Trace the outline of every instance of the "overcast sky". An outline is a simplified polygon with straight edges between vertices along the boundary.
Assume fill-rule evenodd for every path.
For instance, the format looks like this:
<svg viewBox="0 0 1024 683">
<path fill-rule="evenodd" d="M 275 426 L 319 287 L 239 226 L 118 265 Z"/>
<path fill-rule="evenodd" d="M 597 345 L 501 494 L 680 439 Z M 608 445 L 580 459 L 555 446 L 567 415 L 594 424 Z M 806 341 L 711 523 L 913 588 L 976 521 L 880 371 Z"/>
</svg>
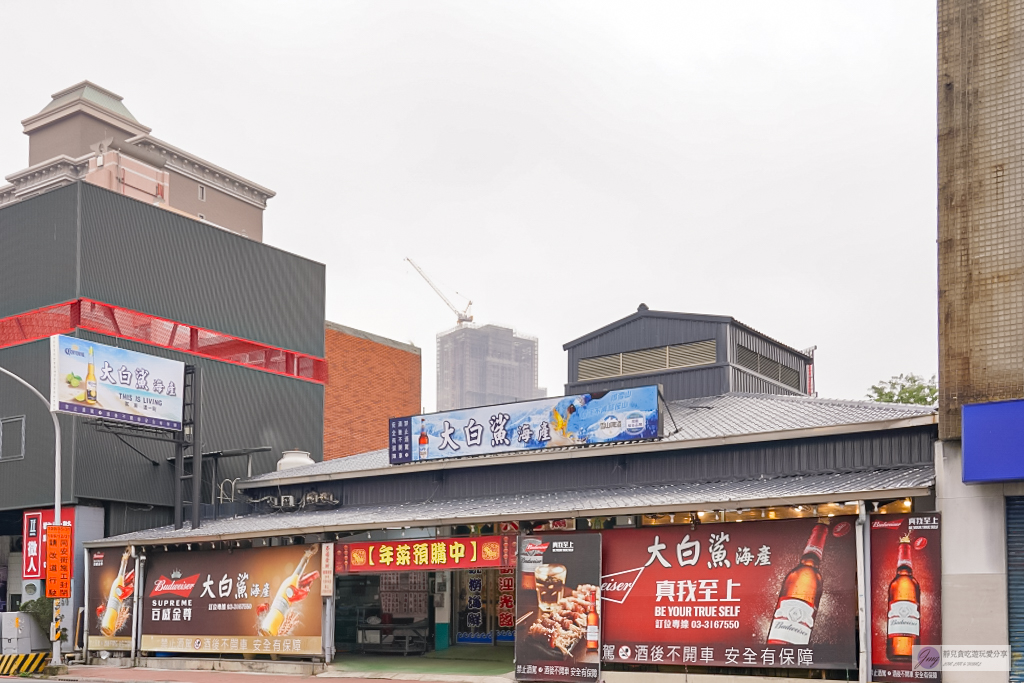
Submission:
<svg viewBox="0 0 1024 683">
<path fill-rule="evenodd" d="M 114 91 L 153 135 L 277 191 L 265 215 L 265 242 L 327 264 L 327 319 L 418 345 L 423 349 L 423 405 L 435 404 L 435 334 L 455 325 L 455 317 L 403 259 L 414 258 L 459 305 L 471 298 L 477 322 L 507 325 L 540 339 L 540 384 L 561 395 L 567 374 L 562 344 L 633 312 L 641 301 L 656 310 L 729 315 L 799 350 L 817 344 L 817 388 L 823 397 L 861 398 L 872 383 L 906 371 L 931 376 L 936 370 L 936 280 L 935 3 L 930 0 L 635 2 L 185 2 L 25 2 L 5 4 L 0 39 L 4 75 L 0 98 L 0 170 L 3 176 L 27 166 L 27 143 L 19 121 L 39 111 L 55 92 L 86 78 Z"/>
</svg>

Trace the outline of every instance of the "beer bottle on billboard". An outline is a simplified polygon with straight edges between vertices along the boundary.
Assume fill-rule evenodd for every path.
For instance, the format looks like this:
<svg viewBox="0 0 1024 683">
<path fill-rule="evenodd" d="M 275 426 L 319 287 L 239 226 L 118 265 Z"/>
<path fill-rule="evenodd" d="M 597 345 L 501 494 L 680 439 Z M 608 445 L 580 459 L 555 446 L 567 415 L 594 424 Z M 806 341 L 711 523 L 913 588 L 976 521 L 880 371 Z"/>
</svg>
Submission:
<svg viewBox="0 0 1024 683">
<path fill-rule="evenodd" d="M 119 571 L 110 588 L 106 605 L 101 605 L 97 610 L 100 617 L 100 630 L 103 635 L 109 638 L 114 636 L 117 630 L 120 615 L 124 601 L 134 592 L 134 570 L 126 572 L 128 562 L 131 553 L 130 549 L 126 549 L 122 557 Z"/>
<path fill-rule="evenodd" d="M 424 460 L 428 459 L 429 447 L 429 441 L 425 426 L 425 419 L 421 418 L 421 430 L 419 438 L 419 446 L 418 451 L 420 460 Z"/>
<path fill-rule="evenodd" d="M 599 624 L 599 615 L 597 611 L 597 593 L 595 591 L 590 594 L 590 604 L 588 608 L 587 618 L 586 641 L 586 648 L 589 652 L 598 650 L 599 646 L 600 629 Z"/>
<path fill-rule="evenodd" d="M 908 534 L 901 538 L 898 550 L 896 573 L 889 587 L 887 621 L 887 644 L 886 649 L 888 660 L 895 662 L 911 661 L 914 646 L 920 642 L 920 585 L 913 575 L 913 565 L 911 555 L 911 540 Z"/>
<path fill-rule="evenodd" d="M 98 399 L 98 387 L 95 373 L 93 348 L 89 347 L 89 359 L 85 383 L 85 399 L 87 404 L 96 404 Z"/>
<path fill-rule="evenodd" d="M 283 581 L 268 609 L 258 610 L 256 614 L 260 617 L 258 629 L 259 634 L 265 636 L 277 636 L 293 604 L 300 601 L 308 595 L 310 584 L 319 577 L 319 571 L 313 571 L 308 574 L 303 575 L 310 558 L 318 551 L 318 545 L 313 545 L 308 548 L 301 558 L 292 574 Z"/>
<path fill-rule="evenodd" d="M 821 519 L 813 528 L 804 551 L 798 563 L 787 575 L 783 582 L 773 619 L 767 638 L 767 644 L 808 644 L 823 588 L 823 581 L 820 571 L 823 548 L 829 532 L 829 519 Z"/>
</svg>

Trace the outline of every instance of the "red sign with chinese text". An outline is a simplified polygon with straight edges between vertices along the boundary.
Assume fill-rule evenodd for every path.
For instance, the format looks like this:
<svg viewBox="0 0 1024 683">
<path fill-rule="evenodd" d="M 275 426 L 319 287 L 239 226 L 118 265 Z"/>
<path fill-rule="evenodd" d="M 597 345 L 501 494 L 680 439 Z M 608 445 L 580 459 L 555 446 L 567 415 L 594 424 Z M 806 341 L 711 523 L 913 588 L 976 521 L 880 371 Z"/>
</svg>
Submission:
<svg viewBox="0 0 1024 683">
<path fill-rule="evenodd" d="M 54 512 L 53 507 L 27 511 L 23 512 L 23 560 L 22 575 L 23 579 L 46 579 L 46 552 L 45 548 L 46 538 L 46 529 L 52 525 Z M 68 527 L 73 530 L 74 523 L 74 507 L 63 507 L 61 513 L 61 526 Z M 71 545 L 73 547 L 73 531 Z"/>
<path fill-rule="evenodd" d="M 335 573 L 345 573 L 429 570 L 449 570 L 509 566 L 514 564 L 516 536 L 489 536 L 487 537 L 403 540 L 341 544 L 335 545 Z"/>
<path fill-rule="evenodd" d="M 825 669 L 856 667 L 856 549 L 853 517 L 837 517 L 825 520 L 805 519 L 602 531 L 603 660 L 628 663 Z"/>
<path fill-rule="evenodd" d="M 870 533 L 871 559 L 871 616 L 872 680 L 877 682 L 900 681 L 910 678 L 941 681 L 940 653 L 942 648 L 941 581 L 941 516 L 937 512 L 914 514 L 879 514 L 871 516 Z M 930 646 L 933 657 L 926 657 Z"/>
<path fill-rule="evenodd" d="M 46 531 L 46 598 L 71 598 L 72 547 L 72 530 L 70 526 L 60 526 L 50 525 Z"/>
</svg>

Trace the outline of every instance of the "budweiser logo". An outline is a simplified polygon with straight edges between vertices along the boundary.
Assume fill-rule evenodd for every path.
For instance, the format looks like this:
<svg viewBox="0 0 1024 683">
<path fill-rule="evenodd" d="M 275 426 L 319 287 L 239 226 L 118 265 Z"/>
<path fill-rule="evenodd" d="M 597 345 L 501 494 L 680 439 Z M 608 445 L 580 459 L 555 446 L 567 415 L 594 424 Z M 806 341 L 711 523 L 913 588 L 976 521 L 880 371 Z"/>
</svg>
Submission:
<svg viewBox="0 0 1024 683">
<path fill-rule="evenodd" d="M 876 529 L 894 529 L 898 528 L 903 524 L 903 520 L 899 519 L 897 520 L 873 520 L 872 523 L 871 528 Z"/>
<path fill-rule="evenodd" d="M 542 553 L 547 550 L 550 544 L 545 542 L 546 543 L 536 542 L 528 542 L 523 548 L 523 553 Z"/>
<path fill-rule="evenodd" d="M 169 579 L 163 576 L 154 581 L 153 589 L 150 594 L 150 597 L 166 594 L 174 594 L 184 597 L 188 597 L 193 589 L 200 575 L 196 574 L 188 577 L 180 578 L 180 572 L 173 572 L 179 574 L 179 577 Z"/>
<path fill-rule="evenodd" d="M 601 599 L 621 604 L 626 600 L 642 574 L 644 567 L 623 571 L 603 576 L 601 584 Z"/>
</svg>

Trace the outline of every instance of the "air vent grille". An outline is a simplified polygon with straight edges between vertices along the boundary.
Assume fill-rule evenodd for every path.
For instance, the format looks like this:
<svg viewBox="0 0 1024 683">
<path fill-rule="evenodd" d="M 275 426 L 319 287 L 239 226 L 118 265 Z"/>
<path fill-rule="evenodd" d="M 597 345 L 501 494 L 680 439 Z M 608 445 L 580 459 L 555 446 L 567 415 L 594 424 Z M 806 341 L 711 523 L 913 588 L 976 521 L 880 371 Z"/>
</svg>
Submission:
<svg viewBox="0 0 1024 683">
<path fill-rule="evenodd" d="M 602 378 L 617 376 L 621 374 L 621 369 L 620 354 L 614 354 L 612 355 L 581 359 L 578 364 L 578 381 L 585 381 Z"/>
<path fill-rule="evenodd" d="M 665 347 L 630 352 L 622 354 L 622 374 L 626 375 L 635 374 L 659 370 L 667 368 L 667 355 Z"/>
<path fill-rule="evenodd" d="M 690 344 L 677 345 L 668 347 L 668 367 L 686 367 L 700 365 L 711 364 L 716 361 L 716 340 L 707 340 Z"/>
<path fill-rule="evenodd" d="M 741 345 L 737 345 L 736 361 L 738 365 L 749 369 L 761 375 L 780 382 L 797 390 L 801 390 L 799 371 L 781 364 L 780 363 Z"/>
<path fill-rule="evenodd" d="M 604 378 L 638 374 L 669 369 L 712 364 L 716 362 L 716 340 L 704 340 L 693 343 L 659 347 L 617 354 L 580 359 L 577 368 L 577 381 L 587 381 Z"/>
</svg>

